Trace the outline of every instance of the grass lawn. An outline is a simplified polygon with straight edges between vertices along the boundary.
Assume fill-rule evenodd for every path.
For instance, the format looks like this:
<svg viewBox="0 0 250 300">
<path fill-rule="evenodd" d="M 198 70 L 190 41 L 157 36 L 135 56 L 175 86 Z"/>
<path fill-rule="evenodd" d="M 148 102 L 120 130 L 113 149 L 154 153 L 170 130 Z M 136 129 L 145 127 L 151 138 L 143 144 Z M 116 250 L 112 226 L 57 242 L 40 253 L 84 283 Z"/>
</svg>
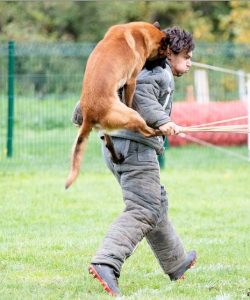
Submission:
<svg viewBox="0 0 250 300">
<path fill-rule="evenodd" d="M 90 261 L 112 221 L 116 218 L 123 208 L 119 186 L 104 165 L 94 168 L 86 155 L 85 164 L 78 180 L 68 191 L 64 191 L 64 183 L 68 170 L 64 164 L 53 167 L 50 161 L 41 168 L 30 165 L 20 167 L 22 161 L 17 161 L 0 173 L 0 299 L 111 299 L 104 292 L 99 284 L 88 275 L 87 268 Z M 250 299 L 247 295 L 250 290 L 250 164 L 211 150 L 195 147 L 169 149 L 166 156 L 166 167 L 162 172 L 162 183 L 166 185 L 170 200 L 169 214 L 187 249 L 196 249 L 198 253 L 197 266 L 187 273 L 187 280 L 180 282 L 171 282 L 163 273 L 145 241 L 141 242 L 135 252 L 124 264 L 119 283 L 123 295 L 122 299 L 203 299 Z M 102 164 L 99 158 L 95 163 Z"/>
</svg>

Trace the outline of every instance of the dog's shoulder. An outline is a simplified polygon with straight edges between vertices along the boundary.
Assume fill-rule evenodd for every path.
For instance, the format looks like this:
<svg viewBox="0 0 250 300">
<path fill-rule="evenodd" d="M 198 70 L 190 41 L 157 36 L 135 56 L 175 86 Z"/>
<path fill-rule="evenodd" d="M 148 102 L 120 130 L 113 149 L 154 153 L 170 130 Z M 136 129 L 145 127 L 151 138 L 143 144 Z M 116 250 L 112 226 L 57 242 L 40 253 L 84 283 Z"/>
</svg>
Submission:
<svg viewBox="0 0 250 300">
<path fill-rule="evenodd" d="M 142 32 L 143 36 L 144 35 L 148 32 L 157 32 L 163 34 L 160 30 L 159 27 L 153 24 L 146 22 L 139 21 L 135 22 L 131 22 L 127 23 L 119 24 L 114 25 L 109 28 L 105 36 L 106 36 L 117 33 L 117 32 L 121 32 L 125 33 L 126 32 L 135 33 Z"/>
</svg>

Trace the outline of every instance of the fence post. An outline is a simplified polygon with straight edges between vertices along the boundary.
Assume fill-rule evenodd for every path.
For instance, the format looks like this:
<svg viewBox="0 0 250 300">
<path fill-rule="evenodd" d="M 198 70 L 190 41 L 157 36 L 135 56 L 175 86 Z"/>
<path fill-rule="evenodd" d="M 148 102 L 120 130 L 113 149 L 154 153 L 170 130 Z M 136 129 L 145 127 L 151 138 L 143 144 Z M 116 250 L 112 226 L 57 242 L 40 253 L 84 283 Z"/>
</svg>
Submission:
<svg viewBox="0 0 250 300">
<path fill-rule="evenodd" d="M 210 101 L 209 96 L 209 86 L 207 72 L 206 70 L 199 69 L 194 71 L 194 78 L 196 94 L 196 99 L 197 103 L 207 103 Z"/>
<path fill-rule="evenodd" d="M 7 157 L 12 157 L 13 151 L 13 139 L 14 119 L 14 70 L 15 48 L 14 41 L 9 41 L 8 46 L 8 116 L 7 137 Z"/>
<path fill-rule="evenodd" d="M 239 93 L 239 97 L 240 101 L 245 101 L 246 99 L 246 91 L 245 76 L 245 72 L 241 70 L 239 70 L 238 73 L 238 81 L 239 89 L 238 87 Z"/>
</svg>

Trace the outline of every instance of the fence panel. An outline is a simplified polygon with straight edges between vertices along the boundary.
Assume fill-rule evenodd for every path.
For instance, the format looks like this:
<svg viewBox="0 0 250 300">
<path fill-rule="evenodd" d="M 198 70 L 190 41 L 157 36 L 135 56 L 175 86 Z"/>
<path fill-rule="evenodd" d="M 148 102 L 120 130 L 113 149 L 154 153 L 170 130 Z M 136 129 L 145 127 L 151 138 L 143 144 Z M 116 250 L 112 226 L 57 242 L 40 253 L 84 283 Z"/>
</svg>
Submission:
<svg viewBox="0 0 250 300">
<path fill-rule="evenodd" d="M 14 168 L 27 166 L 36 168 L 65 166 L 69 165 L 69 155 L 77 130 L 72 125 L 70 121 L 72 111 L 77 100 L 79 99 L 86 60 L 94 45 L 90 43 L 15 43 L 15 98 L 14 119 L 13 158 L 6 158 L 8 96 L 7 98 L 8 80 L 8 43 L 0 45 L 0 109 L 1 113 L 0 124 L 0 167 L 7 170 Z M 230 67 L 236 70 L 242 69 L 249 72 L 246 67 L 241 55 L 249 56 L 249 46 L 243 47 L 233 47 L 229 45 L 198 44 L 194 53 L 194 60 L 204 63 L 211 63 L 218 66 Z M 236 75 L 208 70 L 208 78 L 209 100 L 214 101 L 227 101 L 239 99 L 239 77 Z M 197 97 L 195 87 L 194 76 L 198 67 L 194 66 L 188 74 L 176 80 L 175 101 L 195 101 Z M 102 168 L 99 139 L 96 132 L 91 135 L 85 160 L 91 163 L 91 168 Z"/>
</svg>

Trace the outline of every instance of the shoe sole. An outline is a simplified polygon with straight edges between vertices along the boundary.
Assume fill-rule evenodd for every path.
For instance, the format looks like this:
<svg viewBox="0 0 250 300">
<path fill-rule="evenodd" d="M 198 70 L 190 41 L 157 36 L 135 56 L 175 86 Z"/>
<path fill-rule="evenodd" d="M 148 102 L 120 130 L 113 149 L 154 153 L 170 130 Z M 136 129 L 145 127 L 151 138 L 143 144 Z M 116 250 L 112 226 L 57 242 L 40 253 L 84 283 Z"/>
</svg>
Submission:
<svg viewBox="0 0 250 300">
<path fill-rule="evenodd" d="M 93 278 L 98 280 L 100 282 L 104 289 L 109 295 L 114 296 L 118 296 L 120 295 L 114 292 L 113 291 L 101 277 L 98 273 L 93 266 L 90 266 L 88 269 L 89 273 Z"/>
</svg>

